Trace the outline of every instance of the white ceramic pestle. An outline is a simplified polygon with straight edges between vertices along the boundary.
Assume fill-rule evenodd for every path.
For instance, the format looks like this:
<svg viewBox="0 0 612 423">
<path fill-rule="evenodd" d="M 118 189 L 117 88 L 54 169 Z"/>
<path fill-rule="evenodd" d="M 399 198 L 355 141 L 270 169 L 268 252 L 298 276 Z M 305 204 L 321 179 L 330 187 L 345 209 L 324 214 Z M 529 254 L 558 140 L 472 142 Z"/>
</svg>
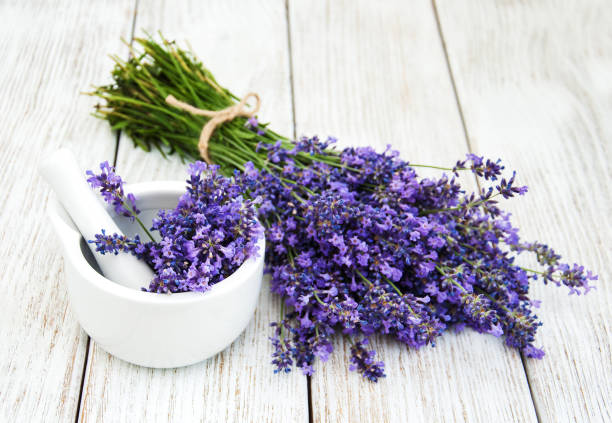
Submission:
<svg viewBox="0 0 612 423">
<path fill-rule="evenodd" d="M 85 240 L 91 240 L 104 229 L 107 234 L 123 234 L 119 228 L 97 196 L 87 183 L 85 173 L 80 169 L 72 152 L 66 149 L 60 149 L 51 155 L 40 164 L 40 172 L 56 193 L 59 201 L 78 228 Z M 139 290 L 143 287 L 148 287 L 150 282 L 154 277 L 154 273 L 144 262 L 129 254 L 121 253 L 117 255 L 111 254 L 103 255 L 95 251 L 95 244 L 88 243 L 101 270 L 106 278 L 127 287 Z"/>
</svg>

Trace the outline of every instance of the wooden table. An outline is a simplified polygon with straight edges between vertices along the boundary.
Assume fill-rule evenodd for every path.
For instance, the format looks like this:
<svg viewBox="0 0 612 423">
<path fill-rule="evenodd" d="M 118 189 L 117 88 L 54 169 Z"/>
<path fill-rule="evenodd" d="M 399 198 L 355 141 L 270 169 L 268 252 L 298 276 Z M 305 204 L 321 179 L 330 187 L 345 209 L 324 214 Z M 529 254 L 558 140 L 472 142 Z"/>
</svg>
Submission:
<svg viewBox="0 0 612 423">
<path fill-rule="evenodd" d="M 1 264 L 0 305 L 0 422 L 74 421 L 367 422 L 503 421 L 538 422 L 612 421 L 611 289 L 612 259 L 612 9 L 607 1 L 327 1 L 207 1 L 117 0 L 82 2 L 58 0 L 46 2 L 5 1 L 0 4 L 0 143 Z M 468 331 L 446 334 L 434 349 L 408 350 L 395 342 L 377 338 L 373 344 L 387 364 L 387 378 L 372 385 L 347 369 L 347 344 L 337 338 L 334 357 L 308 378 L 298 372 L 275 376 L 270 365 L 269 323 L 279 316 L 279 300 L 264 290 L 253 322 L 231 347 L 212 359 L 190 367 L 171 370 L 154 370 L 131 365 L 106 354 L 82 331 L 68 305 L 61 254 L 44 215 L 51 191 L 36 173 L 37 162 L 61 145 L 73 149 L 84 166 L 91 168 L 104 159 L 113 161 L 128 181 L 185 178 L 183 164 L 134 149 L 130 139 L 112 134 L 106 123 L 89 116 L 95 101 L 78 93 L 109 80 L 110 53 L 129 56 L 119 37 L 129 40 L 143 30 L 188 42 L 222 83 L 239 95 L 256 90 L 264 99 L 260 116 L 281 133 L 336 135 L 343 145 L 392 145 L 413 162 L 449 165 L 469 151 L 504 160 L 530 188 L 529 196 L 507 204 L 526 239 L 548 241 L 570 260 L 584 264 L 600 273 L 597 291 L 583 298 L 568 297 L 566 290 L 537 284 L 532 295 L 544 301 L 539 315 L 545 323 L 537 340 L 548 352 L 544 360 L 525 359 L 498 339 Z M 474 180 L 463 180 L 472 189 Z"/>
</svg>

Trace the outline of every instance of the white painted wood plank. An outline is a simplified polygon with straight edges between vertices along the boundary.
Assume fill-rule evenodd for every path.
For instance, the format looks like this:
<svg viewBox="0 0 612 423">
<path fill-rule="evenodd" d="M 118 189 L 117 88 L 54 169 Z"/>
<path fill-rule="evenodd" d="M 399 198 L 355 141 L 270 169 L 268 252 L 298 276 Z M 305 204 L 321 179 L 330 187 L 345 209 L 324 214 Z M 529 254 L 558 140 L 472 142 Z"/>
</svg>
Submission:
<svg viewBox="0 0 612 423">
<path fill-rule="evenodd" d="M 153 370 L 130 365 L 109 355 L 93 343 L 83 397 L 80 421 L 174 421 L 179 422 L 202 421 L 244 422 L 257 421 L 308 421 L 308 409 L 306 378 L 298 373 L 285 376 L 275 375 L 270 363 L 272 350 L 268 338 L 271 333 L 269 326 L 280 314 L 280 301 L 270 294 L 267 284 L 263 288 L 254 319 L 237 341 L 219 355 L 197 365 L 174 370 Z M 263 102 L 260 117 L 272 122 L 276 130 L 289 134 L 293 132 L 288 66 L 287 33 L 284 1 L 258 3 L 189 1 L 179 3 L 156 1 L 140 3 L 136 28 L 153 33 L 161 29 L 167 37 L 181 43 L 188 40 L 198 57 L 211 69 L 220 83 L 239 95 L 254 91 L 260 94 Z M 166 161 L 157 152 L 147 153 L 133 148 L 131 139 L 121 139 L 117 170 L 130 181 L 186 179 L 185 166 L 176 157 Z"/>
<path fill-rule="evenodd" d="M 297 134 L 335 135 L 345 145 L 370 145 L 382 148 L 389 142 L 412 162 L 448 165 L 463 157 L 467 148 L 431 4 L 426 1 L 353 2 L 294 1 L 290 3 L 290 22 L 294 69 Z M 368 421 L 378 422 L 469 421 L 535 421 L 536 417 L 519 354 L 504 347 L 499 339 L 466 330 L 463 334 L 446 333 L 436 347 L 413 351 L 392 340 L 376 338 L 375 347 L 386 364 L 388 377 L 374 384 L 363 381 L 359 375 L 348 371 L 347 361 L 349 345 L 339 338 L 336 343 L 336 351 L 329 363 L 317 365 L 312 381 L 313 421 L 345 422 Z M 465 185 L 473 187 L 473 180 L 468 180 Z"/>
<path fill-rule="evenodd" d="M 508 203 L 526 239 L 547 241 L 571 262 L 576 261 L 598 272 L 600 276 L 596 291 L 583 298 L 567 297 L 565 290 L 537 285 L 532 294 L 543 302 L 539 315 L 544 323 L 538 338 L 547 354 L 542 361 L 527 359 L 526 366 L 541 422 L 612 421 L 612 312 L 612 291 L 609 284 L 612 279 L 612 140 L 612 26 L 612 12 L 607 1 L 461 2 L 441 0 L 436 2 L 471 143 L 476 152 L 505 159 L 510 168 L 517 169 L 520 180 L 531 188 L 525 199 Z"/>
<path fill-rule="evenodd" d="M 37 174 L 37 165 L 48 153 L 61 146 L 72 148 L 84 167 L 112 158 L 114 149 L 113 138 L 103 125 L 90 117 L 93 100 L 78 94 L 94 80 L 104 81 L 110 61 L 105 53 L 122 48 L 117 37 L 129 35 L 131 1 L 112 1 L 88 3 L 65 1 L 44 2 L 1 2 L 0 7 L 0 96 L 0 179 L 2 183 L 0 221 L 0 307 L 2 314 L 0 329 L 0 422 L 73 421 L 76 415 L 87 339 L 69 308 L 59 244 L 51 232 L 45 212 L 51 191 Z"/>
</svg>

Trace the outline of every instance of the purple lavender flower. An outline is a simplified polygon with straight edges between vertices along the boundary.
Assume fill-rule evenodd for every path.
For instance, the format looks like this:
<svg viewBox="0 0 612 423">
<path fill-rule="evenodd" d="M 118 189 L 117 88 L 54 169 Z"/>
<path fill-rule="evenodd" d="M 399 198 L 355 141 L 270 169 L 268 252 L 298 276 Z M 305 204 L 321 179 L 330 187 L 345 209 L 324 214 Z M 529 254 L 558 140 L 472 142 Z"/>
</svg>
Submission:
<svg viewBox="0 0 612 423">
<path fill-rule="evenodd" d="M 112 205 L 116 213 L 131 218 L 132 222 L 136 216 L 140 212 L 136 206 L 136 200 L 133 194 L 124 195 L 123 182 L 120 176 L 115 173 L 115 169 L 106 161 L 100 164 L 101 174 L 94 174 L 92 170 L 85 171 L 88 177 L 87 181 L 93 189 L 98 189 L 102 197 L 108 204 Z"/>
<path fill-rule="evenodd" d="M 356 342 L 351 346 L 350 371 L 356 371 L 363 375 L 365 378 L 373 382 L 377 382 L 379 378 L 382 378 L 386 376 L 384 372 L 384 363 L 381 361 L 375 361 L 376 352 L 372 350 L 368 351 L 366 348 L 369 339 L 365 338 Z"/>
<path fill-rule="evenodd" d="M 499 185 L 495 187 L 504 198 L 511 198 L 516 194 L 523 195 L 528 191 L 526 186 L 519 187 L 515 187 L 514 184 L 516 173 L 514 171 L 512 176 L 507 182 L 505 178 L 501 180 Z"/>
<path fill-rule="evenodd" d="M 461 303 L 463 307 L 463 311 L 468 319 L 468 321 L 473 328 L 482 333 L 489 333 L 495 336 L 500 336 L 504 333 L 499 324 L 499 317 L 496 311 L 492 307 L 491 301 L 489 300 L 482 294 L 478 295 L 466 292 L 461 295 Z"/>
<path fill-rule="evenodd" d="M 137 256 L 142 256 L 146 253 L 148 246 L 142 242 L 137 234 L 133 238 L 129 238 L 124 235 L 113 234 L 108 236 L 103 228 L 100 234 L 95 234 L 95 240 L 89 240 L 88 242 L 96 245 L 96 251 L 102 254 L 112 254 L 116 255 L 120 252 L 130 253 Z"/>
<path fill-rule="evenodd" d="M 506 337 L 505 341 L 507 345 L 520 349 L 526 356 L 536 358 L 543 358 L 544 352 L 532 345 L 535 340 L 535 334 L 541 323 L 537 321 L 537 316 L 534 316 L 526 304 L 513 310 L 506 309 L 502 321 L 503 330 Z"/>
<path fill-rule="evenodd" d="M 293 364 L 291 348 L 289 342 L 282 339 L 278 334 L 273 337 L 269 338 L 271 339 L 274 351 L 272 355 L 273 359 L 271 363 L 275 366 L 274 373 L 283 372 L 287 373 L 291 371 L 291 367 Z"/>
<path fill-rule="evenodd" d="M 465 156 L 467 160 L 458 161 L 452 171 L 454 174 L 458 175 L 458 170 L 471 170 L 471 172 L 487 181 L 495 181 L 501 174 L 504 168 L 501 164 L 501 160 L 493 161 L 487 158 L 486 163 L 484 157 L 469 153 Z M 466 167 L 468 161 L 470 165 Z"/>
</svg>

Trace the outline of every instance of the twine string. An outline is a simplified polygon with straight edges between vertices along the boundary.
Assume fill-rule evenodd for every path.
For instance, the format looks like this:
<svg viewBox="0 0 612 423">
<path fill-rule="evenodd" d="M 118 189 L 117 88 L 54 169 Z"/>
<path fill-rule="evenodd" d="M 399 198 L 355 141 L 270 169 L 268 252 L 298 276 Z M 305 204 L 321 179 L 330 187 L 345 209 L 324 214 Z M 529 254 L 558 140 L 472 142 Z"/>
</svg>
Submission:
<svg viewBox="0 0 612 423">
<path fill-rule="evenodd" d="M 261 101 L 258 94 L 251 92 L 245 96 L 237 103 L 224 109 L 218 111 L 199 109 L 189 104 L 176 99 L 173 95 L 168 95 L 165 100 L 167 104 L 174 107 L 188 112 L 194 115 L 208 117 L 211 118 L 203 127 L 199 137 L 198 148 L 201 156 L 208 164 L 212 163 L 208 153 L 208 146 L 210 138 L 217 127 L 221 124 L 239 117 L 252 118 L 259 110 Z M 255 104 L 252 109 L 248 109 L 246 105 L 250 98 L 255 99 Z"/>
</svg>

